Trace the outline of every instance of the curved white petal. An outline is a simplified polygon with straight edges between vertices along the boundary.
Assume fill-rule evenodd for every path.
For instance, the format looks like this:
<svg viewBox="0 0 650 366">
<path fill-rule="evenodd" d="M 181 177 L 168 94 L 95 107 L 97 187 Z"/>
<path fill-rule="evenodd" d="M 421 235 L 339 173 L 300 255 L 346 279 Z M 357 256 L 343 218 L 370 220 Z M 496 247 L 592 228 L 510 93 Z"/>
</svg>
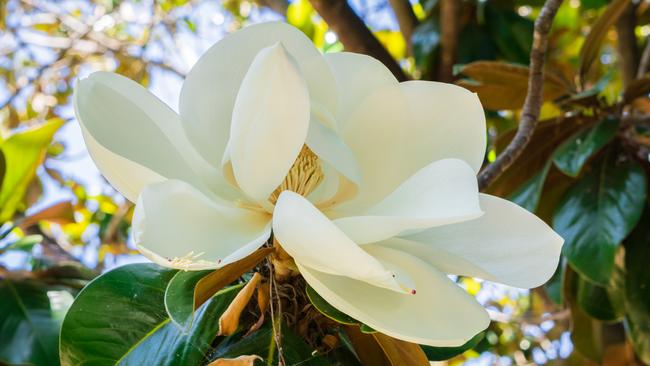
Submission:
<svg viewBox="0 0 650 366">
<path fill-rule="evenodd" d="M 234 103 L 242 81 L 249 67 L 259 51 L 280 41 L 296 62 L 309 87 L 312 104 L 319 104 L 330 110 L 336 110 L 336 84 L 329 66 L 309 39 L 300 31 L 285 23 L 271 22 L 248 26 L 223 38 L 208 50 L 192 68 L 183 85 L 180 98 L 180 114 L 188 137 L 206 159 L 219 168 L 228 139 Z"/>
<path fill-rule="evenodd" d="M 309 92 L 299 70 L 280 43 L 260 51 L 243 80 L 234 106 L 228 151 L 235 179 L 240 188 L 249 196 L 258 201 L 266 201 L 271 193 L 281 184 L 301 150 L 305 142 L 309 126 L 310 109 Z"/>
<path fill-rule="evenodd" d="M 356 194 L 360 185 L 360 172 L 354 156 L 351 150 L 339 136 L 336 132 L 322 124 L 312 118 L 306 139 L 306 145 L 319 157 L 321 166 L 324 176 L 324 180 L 313 194 L 309 195 L 310 200 L 320 207 L 323 205 L 330 206 L 351 198 Z"/>
<path fill-rule="evenodd" d="M 374 285 L 402 292 L 406 290 L 397 283 L 392 272 L 388 270 L 370 255 L 353 242 L 313 205 L 303 197 L 291 191 L 284 191 L 278 199 L 273 216 L 273 233 L 280 244 L 289 255 L 297 262 L 326 273 L 353 278 Z"/>
<path fill-rule="evenodd" d="M 480 216 L 482 212 L 479 206 L 479 197 L 477 181 L 474 172 L 470 166 L 462 160 L 454 159 L 444 159 L 432 163 L 423 168 L 403 183 L 378 204 L 372 207 L 362 216 L 352 216 L 335 219 L 335 224 L 345 232 L 348 237 L 358 244 L 370 243 L 380 241 L 395 236 L 408 230 L 419 230 L 458 222 L 473 219 Z"/>
<path fill-rule="evenodd" d="M 482 194 L 480 204 L 486 214 L 475 220 L 434 228 L 413 235 L 405 236 L 403 240 L 392 240 L 381 244 L 406 252 L 430 263 L 445 273 L 477 277 L 521 288 L 531 288 L 543 285 L 553 274 L 559 261 L 563 239 L 539 218 L 513 203 L 497 197 Z"/>
<path fill-rule="evenodd" d="M 189 182 L 197 186 L 202 186 L 204 182 L 214 182 L 216 172 L 202 159 L 189 143 L 185 137 L 177 114 L 143 87 L 135 82 L 121 75 L 105 72 L 95 72 L 88 77 L 79 81 L 74 90 L 74 105 L 88 150 L 103 174 L 128 200 L 135 201 L 143 186 L 164 178 L 178 178 Z"/>
<path fill-rule="evenodd" d="M 477 173 L 481 166 L 486 147 L 486 130 L 484 113 L 478 98 L 474 93 L 455 85 L 434 82 L 410 81 L 397 85 L 381 88 L 365 99 L 346 121 L 342 136 L 355 155 L 362 172 L 362 185 L 358 196 L 348 204 L 348 208 L 361 209 L 366 208 L 379 201 L 396 188 L 399 184 L 432 161 L 448 158 L 456 158 L 466 161 Z"/>
<path fill-rule="evenodd" d="M 299 270 L 310 286 L 332 306 L 378 331 L 393 337 L 415 343 L 443 347 L 459 346 L 487 327 L 490 321 L 486 311 L 469 295 L 440 272 L 431 266 L 415 257 L 399 251 L 373 245 L 368 245 L 369 252 L 383 263 L 389 263 L 408 272 L 414 281 L 417 291 L 414 295 L 393 292 L 345 277 L 323 273 L 298 263 Z"/>
<path fill-rule="evenodd" d="M 133 232 L 134 240 L 143 255 L 158 264 L 163 266 L 188 270 L 197 270 L 218 268 L 243 258 L 261 246 L 270 236 L 270 217 L 267 213 L 253 211 L 232 206 L 225 206 L 209 198 L 186 183 L 176 180 L 170 180 L 146 186 L 138 199 L 133 217 Z"/>
<path fill-rule="evenodd" d="M 339 105 L 339 112 L 337 113 L 338 127 L 342 129 L 347 117 L 358 105 L 361 101 L 378 89 L 385 86 L 397 85 L 398 81 L 390 71 L 379 61 L 372 57 L 365 55 L 347 52 L 327 53 L 323 56 L 330 66 L 336 79 L 338 87 Z"/>
</svg>

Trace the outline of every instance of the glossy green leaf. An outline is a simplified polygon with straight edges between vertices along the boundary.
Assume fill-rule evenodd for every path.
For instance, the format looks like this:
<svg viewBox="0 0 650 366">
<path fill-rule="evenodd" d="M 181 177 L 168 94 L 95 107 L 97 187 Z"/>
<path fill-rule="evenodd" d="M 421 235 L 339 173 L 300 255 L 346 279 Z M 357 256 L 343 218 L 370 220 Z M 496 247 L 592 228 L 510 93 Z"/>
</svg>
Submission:
<svg viewBox="0 0 650 366">
<path fill-rule="evenodd" d="M 650 207 L 646 206 L 646 210 L 642 219 L 636 229 L 625 242 L 625 266 L 626 270 L 625 279 L 625 301 L 627 309 L 626 326 L 636 354 L 646 364 L 650 364 L 650 272 L 649 268 L 650 260 Z"/>
<path fill-rule="evenodd" d="M 603 356 L 602 331 L 601 322 L 588 316 L 577 303 L 576 297 L 579 275 L 568 266 L 565 273 L 566 279 L 566 291 L 565 295 L 568 306 L 571 312 L 572 328 L 571 339 L 576 349 L 581 355 L 600 365 Z"/>
<path fill-rule="evenodd" d="M 152 264 L 131 264 L 113 270 L 97 278 L 81 291 L 67 315 L 62 328 L 60 350 L 62 363 L 70 365 L 84 364 L 101 366 L 106 365 L 198 365 L 205 361 L 206 354 L 212 351 L 212 343 L 218 331 L 218 319 L 242 287 L 238 286 L 227 288 L 219 292 L 196 311 L 194 321 L 190 329 L 185 333 L 170 320 L 164 305 L 164 296 L 167 285 L 177 271 L 163 268 Z"/>
<path fill-rule="evenodd" d="M 10 219 L 14 212 L 17 206 L 22 200 L 26 190 L 30 182 L 33 178 L 39 165 L 45 156 L 46 149 L 55 133 L 62 126 L 63 121 L 59 119 L 53 119 L 37 127 L 22 131 L 14 134 L 0 144 L 0 148 L 3 152 L 6 163 L 6 171 L 0 187 L 0 222 Z"/>
<path fill-rule="evenodd" d="M 472 348 L 479 344 L 484 337 L 486 333 L 481 332 L 462 345 L 457 347 L 436 347 L 421 345 L 422 348 L 427 357 L 431 361 L 442 361 L 447 360 L 459 355 Z"/>
<path fill-rule="evenodd" d="M 337 322 L 348 325 L 356 325 L 361 323 L 344 313 L 335 308 L 331 305 L 316 292 L 311 286 L 307 285 L 306 288 L 306 293 L 310 301 L 314 306 L 317 310 L 329 318 Z"/>
<path fill-rule="evenodd" d="M 191 327 L 193 321 L 195 305 L 194 300 L 194 293 L 196 285 L 200 280 L 210 273 L 215 272 L 211 270 L 203 271 L 178 271 L 169 282 L 165 291 L 165 309 L 173 322 L 186 331 Z"/>
<path fill-rule="evenodd" d="M 525 183 L 514 192 L 512 194 L 509 198 L 511 201 L 531 212 L 535 212 L 539 203 L 543 187 L 550 168 L 550 162 L 547 162 L 541 170 Z"/>
<path fill-rule="evenodd" d="M 623 302 L 622 292 L 611 288 L 597 285 L 582 278 L 578 278 L 577 283 L 577 290 L 576 299 L 577 303 L 586 314 L 593 318 L 603 321 L 613 321 L 621 319 L 625 315 L 625 310 Z"/>
<path fill-rule="evenodd" d="M 565 258 L 560 258 L 560 263 L 559 261 L 558 267 L 555 272 L 551 278 L 544 286 L 545 291 L 549 297 L 555 304 L 562 305 L 564 302 L 564 284 L 566 268 L 566 262 Z"/>
<path fill-rule="evenodd" d="M 7 279 L 0 281 L 0 355 L 0 364 L 6 364 L 17 365 L 30 364 L 38 366 L 48 366 L 58 359 L 59 330 L 64 315 L 72 300 L 72 295 L 66 291 L 47 287 L 41 283 L 33 281 L 17 281 Z"/>
<path fill-rule="evenodd" d="M 646 196 L 646 177 L 641 167 L 634 161 L 617 161 L 615 154 L 610 152 L 602 159 L 596 162 L 590 171 L 578 180 L 568 191 L 556 210 L 553 219 L 553 227 L 565 240 L 563 252 L 575 270 L 588 279 L 598 284 L 607 285 L 613 270 L 615 253 L 620 243 L 636 225 L 642 213 Z"/>
<path fill-rule="evenodd" d="M 284 325 L 280 326 L 279 321 L 276 321 L 275 333 L 272 321 L 267 321 L 260 329 L 249 335 L 243 337 L 240 332 L 223 340 L 209 359 L 214 360 L 221 358 L 233 358 L 243 355 L 256 355 L 262 357 L 265 365 L 278 365 L 278 354 L 277 350 L 276 339 L 279 339 L 282 346 L 282 354 L 287 365 L 322 366 L 326 366 L 330 364 L 325 358 L 315 353 L 315 351 L 299 337 Z"/>
<path fill-rule="evenodd" d="M 587 160 L 601 149 L 615 137 L 619 127 L 618 119 L 610 118 L 605 118 L 592 127 L 577 134 L 566 141 L 556 150 L 553 156 L 553 161 L 557 168 L 566 174 L 572 177 L 577 177 Z"/>
</svg>

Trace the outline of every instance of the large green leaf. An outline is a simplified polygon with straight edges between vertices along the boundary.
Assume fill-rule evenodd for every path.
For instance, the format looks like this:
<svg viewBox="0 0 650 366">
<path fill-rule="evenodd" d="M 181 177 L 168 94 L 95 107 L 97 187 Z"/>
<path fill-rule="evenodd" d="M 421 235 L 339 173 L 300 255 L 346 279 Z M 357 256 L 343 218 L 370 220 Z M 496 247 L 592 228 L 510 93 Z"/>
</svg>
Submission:
<svg viewBox="0 0 650 366">
<path fill-rule="evenodd" d="M 557 269 L 551 278 L 544 286 L 545 291 L 549 297 L 555 304 L 559 305 L 563 305 L 564 301 L 564 286 L 566 267 L 566 258 L 560 258 Z"/>
<path fill-rule="evenodd" d="M 62 363 L 68 365 L 198 365 L 205 361 L 205 355 L 212 350 L 212 343 L 219 329 L 218 320 L 241 287 L 230 287 L 219 292 L 197 310 L 192 326 L 186 333 L 170 320 L 164 305 L 164 294 L 168 283 L 177 271 L 163 268 L 152 264 L 131 264 L 113 270 L 97 278 L 81 291 L 67 315 L 62 327 L 60 350 Z"/>
<path fill-rule="evenodd" d="M 166 288 L 165 295 L 165 308 L 172 321 L 185 330 L 188 330 L 192 325 L 194 313 L 194 291 L 197 283 L 203 278 L 213 271 L 211 270 L 203 271 L 178 271 L 169 282 Z"/>
<path fill-rule="evenodd" d="M 6 164 L 6 171 L 0 187 L 0 222 L 10 219 L 14 212 L 17 206 L 22 200 L 28 185 L 33 178 L 37 168 L 42 161 L 45 155 L 47 147 L 50 143 L 54 134 L 62 125 L 63 121 L 59 119 L 53 119 L 37 127 L 19 132 L 12 135 L 0 145 Z"/>
<path fill-rule="evenodd" d="M 626 327 L 628 331 L 637 356 L 646 364 L 650 364 L 650 271 L 647 267 L 650 263 L 650 208 L 646 207 L 644 216 L 637 228 L 625 242 L 625 265 L 626 269 L 625 282 L 625 301 L 627 309 Z"/>
<path fill-rule="evenodd" d="M 324 315 L 333 320 L 339 323 L 349 325 L 357 325 L 361 323 L 344 313 L 335 308 L 331 305 L 316 292 L 311 286 L 307 285 L 306 288 L 306 293 L 310 301 L 315 308 Z M 366 330 L 370 330 L 367 327 Z"/>
<path fill-rule="evenodd" d="M 17 281 L 6 279 L 0 282 L 0 346 L 0 364 L 20 365 L 29 364 L 40 366 L 52 365 L 58 358 L 59 329 L 65 313 L 72 300 L 72 296 L 67 291 L 48 287 L 41 283 L 33 281 Z"/>
<path fill-rule="evenodd" d="M 553 161 L 559 170 L 570 176 L 577 177 L 587 160 L 602 148 L 614 138 L 618 130 L 618 119 L 610 118 L 605 118 L 592 127 L 580 132 L 563 143 L 555 152 L 553 156 Z"/>
<path fill-rule="evenodd" d="M 534 213 L 538 206 L 544 184 L 550 168 L 550 162 L 547 162 L 545 166 L 536 174 L 531 179 L 525 183 L 514 192 L 512 194 L 509 198 L 510 200 L 529 211 Z"/>
<path fill-rule="evenodd" d="M 593 318 L 603 321 L 615 321 L 620 319 L 624 316 L 625 312 L 622 293 L 618 288 L 611 288 L 611 285 L 606 287 L 597 285 L 582 278 L 577 278 L 577 290 L 576 299 L 577 303 L 586 314 Z"/>
<path fill-rule="evenodd" d="M 428 359 L 431 361 L 442 361 L 447 360 L 459 355 L 472 348 L 479 344 L 484 337 L 486 333 L 481 332 L 462 345 L 457 347 L 443 347 L 421 346 Z"/>
<path fill-rule="evenodd" d="M 573 187 L 568 191 L 556 210 L 553 219 L 553 227 L 566 240 L 563 252 L 575 270 L 588 279 L 598 284 L 607 285 L 613 270 L 615 253 L 620 243 L 636 225 L 642 213 L 646 196 L 646 177 L 641 167 L 634 161 L 617 161 L 615 154 L 611 152 L 593 166 L 592 170 L 579 179 Z"/>
<path fill-rule="evenodd" d="M 239 333 L 224 339 L 218 346 L 210 358 L 214 360 L 221 358 L 233 358 L 243 355 L 256 355 L 262 357 L 266 366 L 278 365 L 278 352 L 276 343 L 276 339 L 280 339 L 283 357 L 287 365 L 322 366 L 326 366 L 330 364 L 324 357 L 317 354 L 302 339 L 292 332 L 284 325 L 281 326 L 279 321 L 275 321 L 275 328 L 272 322 L 268 321 L 260 329 L 249 335 L 243 336 Z"/>
</svg>

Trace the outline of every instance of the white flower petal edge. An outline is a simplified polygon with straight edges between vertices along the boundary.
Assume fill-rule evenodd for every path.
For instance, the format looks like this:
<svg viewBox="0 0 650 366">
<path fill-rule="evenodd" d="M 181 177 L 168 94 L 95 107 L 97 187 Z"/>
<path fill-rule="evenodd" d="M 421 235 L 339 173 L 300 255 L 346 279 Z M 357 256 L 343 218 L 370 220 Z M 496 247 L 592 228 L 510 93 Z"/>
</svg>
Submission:
<svg viewBox="0 0 650 366">
<path fill-rule="evenodd" d="M 243 258 L 262 246 L 271 235 L 270 214 L 224 205 L 206 196 L 185 182 L 174 180 L 162 182 L 146 186 L 138 199 L 132 220 L 134 240 L 142 254 L 157 264 L 167 267 L 189 270 L 215 269 Z"/>
<path fill-rule="evenodd" d="M 269 22 L 249 26 L 226 36 L 209 49 L 192 68 L 182 87 L 179 106 L 181 118 L 188 137 L 204 158 L 216 167 L 220 166 L 229 135 L 233 108 L 241 83 L 253 60 L 262 49 L 281 42 L 296 62 L 309 87 L 312 105 L 318 104 L 331 111 L 336 110 L 336 84 L 329 66 L 310 40 L 299 30 L 285 23 Z"/>
<path fill-rule="evenodd" d="M 464 160 L 477 172 L 482 164 L 486 147 L 486 137 L 485 116 L 478 97 L 466 89 L 450 84 L 419 81 L 410 81 L 379 89 L 362 101 L 357 109 L 351 113 L 342 132 L 343 139 L 352 150 L 361 169 L 362 183 L 359 193 L 353 200 L 343 205 L 349 211 L 367 209 L 382 199 L 413 174 L 433 161 L 449 158 Z"/>
<path fill-rule="evenodd" d="M 557 266 L 564 240 L 539 218 L 513 203 L 497 197 L 481 194 L 480 201 L 485 215 L 475 220 L 430 229 L 416 234 L 385 242 L 379 243 L 414 255 L 447 273 L 481 278 L 520 288 L 532 288 L 542 285 L 552 276 Z"/>
<path fill-rule="evenodd" d="M 294 258 L 296 262 L 323 272 L 352 278 L 385 288 L 400 292 L 407 292 L 411 290 L 403 287 L 396 280 L 394 274 L 383 266 L 375 259 L 348 238 L 325 216 L 305 198 L 291 191 L 285 191 L 278 197 L 273 216 L 273 233 L 285 251 Z"/>
<path fill-rule="evenodd" d="M 265 202 L 273 191 L 281 184 L 302 148 L 306 138 L 309 126 L 310 110 L 309 92 L 300 71 L 281 43 L 260 50 L 243 80 L 236 99 L 232 116 L 232 124 L 225 159 L 231 158 L 234 176 L 240 188 L 249 196 L 259 202 Z"/>
<path fill-rule="evenodd" d="M 104 176 L 128 199 L 134 202 L 143 186 L 167 178 L 179 178 L 203 188 L 205 181 L 215 184 L 215 175 L 186 139 L 177 114 L 139 84 L 127 78 L 114 73 L 96 72 L 79 81 L 74 90 L 74 106 L 88 150 Z"/>
<path fill-rule="evenodd" d="M 421 344 L 442 347 L 450 347 L 462 345 L 489 325 L 489 318 L 486 311 L 468 294 L 454 283 L 443 273 L 417 258 L 403 252 L 380 246 L 367 245 L 368 252 L 382 262 L 400 268 L 409 273 L 418 291 L 415 295 L 396 293 L 346 277 L 327 274 L 310 268 L 296 261 L 301 273 L 312 288 L 329 303 L 339 310 L 380 332 L 399 339 Z"/>
<path fill-rule="evenodd" d="M 338 129 L 342 130 L 349 114 L 368 96 L 372 94 L 377 90 L 383 87 L 397 85 L 398 81 L 390 71 L 379 61 L 369 56 L 346 52 L 339 52 L 337 53 L 328 53 L 323 56 L 330 66 L 337 82 L 339 102 L 339 110 L 336 116 Z"/>
<path fill-rule="evenodd" d="M 380 241 L 395 236 L 408 230 L 419 230 L 477 218 L 483 213 L 479 205 L 477 181 L 473 169 L 464 161 L 456 159 L 443 159 L 432 163 L 421 169 L 380 202 L 362 215 L 339 218 L 333 221 L 353 241 L 358 244 L 370 243 Z"/>
</svg>

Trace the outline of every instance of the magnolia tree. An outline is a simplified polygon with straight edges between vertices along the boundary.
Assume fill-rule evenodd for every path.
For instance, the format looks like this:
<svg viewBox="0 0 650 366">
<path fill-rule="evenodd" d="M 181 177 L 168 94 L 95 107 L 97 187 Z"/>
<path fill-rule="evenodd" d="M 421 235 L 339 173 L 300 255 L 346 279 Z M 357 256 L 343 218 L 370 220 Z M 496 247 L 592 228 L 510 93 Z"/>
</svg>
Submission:
<svg viewBox="0 0 650 366">
<path fill-rule="evenodd" d="M 268 0 L 259 4 L 287 14 L 287 21 L 249 25 L 224 37 L 205 52 L 183 79 L 178 113 L 152 94 L 135 73 L 96 71 L 72 83 L 70 101 L 87 150 L 104 177 L 127 201 L 110 213 L 101 242 L 125 240 L 114 253 L 136 250 L 150 262 L 124 265 L 104 272 L 85 268 L 65 240 L 56 238 L 56 228 L 76 223 L 85 211 L 80 194 L 77 203 L 60 203 L 33 214 L 21 204 L 52 140 L 64 121 L 54 117 L 29 129 L 17 129 L 0 144 L 0 219 L 7 222 L 0 234 L 0 253 L 22 251 L 57 259 L 25 270 L 0 269 L 0 348 L 0 364 L 69 365 L 423 365 L 490 349 L 524 363 L 533 341 L 549 351 L 551 342 L 531 329 L 534 323 L 565 322 L 575 349 L 570 362 L 627 365 L 650 362 L 650 279 L 644 265 L 650 255 L 646 187 L 649 153 L 647 138 L 650 46 L 640 55 L 636 33 L 649 33 L 644 25 L 645 6 L 621 0 L 606 4 L 564 4 L 559 0 L 538 4 L 531 22 L 529 4 L 510 11 L 494 4 L 389 1 L 401 28 L 403 63 L 397 63 L 393 44 L 370 32 L 346 1 L 296 1 L 291 4 Z M 510 319 L 487 301 L 474 299 L 473 278 L 529 290 L 525 313 Z M 557 47 L 576 43 L 572 33 L 563 42 L 559 29 L 572 9 L 599 8 L 571 64 L 557 61 Z M 617 36 L 619 73 L 597 63 L 612 55 L 601 48 L 611 28 Z M 326 21 L 348 52 L 322 52 L 322 20 Z M 109 44 L 98 26 L 89 25 L 76 39 Z M 149 64 L 182 75 L 172 64 L 157 62 Z M 513 322 L 522 335 L 505 340 Z M 476 23 L 458 14 L 489 15 Z M 185 4 L 162 4 L 170 14 Z M 477 43 L 495 48 L 491 57 Z M 63 16 L 60 24 L 77 24 Z M 515 348 L 497 349 L 509 341 Z"/>
</svg>

